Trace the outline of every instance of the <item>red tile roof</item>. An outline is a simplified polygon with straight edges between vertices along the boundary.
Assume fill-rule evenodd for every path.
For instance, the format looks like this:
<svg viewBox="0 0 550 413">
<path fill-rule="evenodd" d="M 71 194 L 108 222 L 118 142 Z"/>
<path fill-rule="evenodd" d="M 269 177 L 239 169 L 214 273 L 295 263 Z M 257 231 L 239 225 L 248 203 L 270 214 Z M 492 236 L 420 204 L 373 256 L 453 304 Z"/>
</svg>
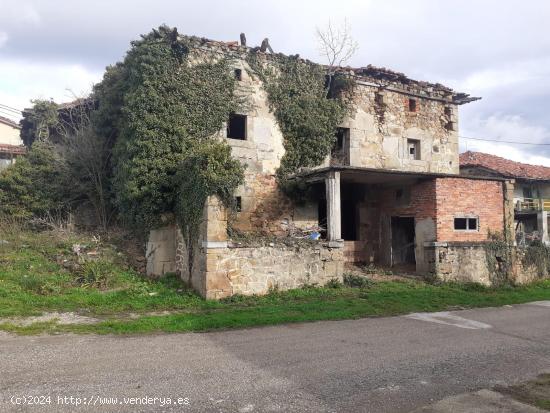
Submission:
<svg viewBox="0 0 550 413">
<path fill-rule="evenodd" d="M 539 180 L 550 180 L 550 167 L 548 167 L 517 162 L 493 155 L 480 152 L 468 151 L 459 155 L 460 163 L 460 167 L 479 167 L 491 170 L 505 177 Z"/>
<path fill-rule="evenodd" d="M 25 146 L 21 146 L 5 144 L 0 144 L 0 153 L 7 153 L 17 155 L 21 155 L 26 153 L 26 148 Z"/>
<path fill-rule="evenodd" d="M 20 128 L 19 124 L 12 120 L 2 116 L 0 116 L 0 122 L 18 129 L 20 129 Z"/>
</svg>

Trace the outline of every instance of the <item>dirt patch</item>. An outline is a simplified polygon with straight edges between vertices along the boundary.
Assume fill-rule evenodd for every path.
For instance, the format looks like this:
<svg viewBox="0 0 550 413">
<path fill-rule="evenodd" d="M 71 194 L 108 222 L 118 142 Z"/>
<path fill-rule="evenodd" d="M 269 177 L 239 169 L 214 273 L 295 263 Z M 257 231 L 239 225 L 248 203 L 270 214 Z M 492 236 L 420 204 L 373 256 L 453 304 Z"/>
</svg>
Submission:
<svg viewBox="0 0 550 413">
<path fill-rule="evenodd" d="M 373 281 L 399 281 L 415 279 L 416 280 L 423 280 L 423 278 L 414 273 L 414 269 L 408 266 L 403 266 L 391 268 L 387 268 L 371 265 L 363 265 L 351 263 L 345 263 L 345 267 L 344 272 L 352 275 L 365 277 Z"/>
<path fill-rule="evenodd" d="M 527 382 L 507 387 L 501 386 L 495 387 L 495 390 L 501 393 L 509 395 L 515 399 L 522 402 L 536 406 L 536 407 L 550 411 L 550 374 L 541 374 L 536 379 Z"/>
<path fill-rule="evenodd" d="M 7 323 L 19 326 L 29 326 L 36 323 L 55 321 L 59 324 L 65 325 L 72 324 L 94 324 L 100 321 L 99 319 L 80 315 L 72 312 L 65 312 L 61 313 L 57 312 L 52 312 L 50 313 L 45 313 L 39 316 L 23 317 L 13 317 L 0 319 L 0 324 Z"/>
</svg>

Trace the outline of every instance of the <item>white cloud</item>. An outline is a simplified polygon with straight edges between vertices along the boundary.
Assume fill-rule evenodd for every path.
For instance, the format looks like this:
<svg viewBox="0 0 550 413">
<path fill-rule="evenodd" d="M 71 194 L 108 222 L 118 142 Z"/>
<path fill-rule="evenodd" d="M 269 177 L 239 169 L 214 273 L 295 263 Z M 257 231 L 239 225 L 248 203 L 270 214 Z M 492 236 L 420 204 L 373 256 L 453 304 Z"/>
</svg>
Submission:
<svg viewBox="0 0 550 413">
<path fill-rule="evenodd" d="M 100 80 L 102 74 L 89 71 L 85 67 L 75 64 L 54 64 L 15 60 L 3 61 L 0 67 L 0 102 L 7 104 L 18 109 L 22 109 L 30 106 L 30 100 L 35 98 L 52 99 L 57 102 L 65 102 L 73 99 L 74 95 L 81 96 L 90 93 L 92 85 Z"/>
<path fill-rule="evenodd" d="M 496 114 L 483 119 L 480 118 L 472 119 L 468 128 L 459 135 L 477 138 L 492 139 L 503 141 L 531 143 L 539 143 L 550 144 L 550 130 L 543 127 L 529 124 L 525 119 L 518 115 L 506 115 Z M 550 146 L 525 145 L 472 140 L 460 138 L 460 148 L 462 152 L 467 150 L 484 152 L 521 162 L 542 165 L 550 167 Z"/>
</svg>

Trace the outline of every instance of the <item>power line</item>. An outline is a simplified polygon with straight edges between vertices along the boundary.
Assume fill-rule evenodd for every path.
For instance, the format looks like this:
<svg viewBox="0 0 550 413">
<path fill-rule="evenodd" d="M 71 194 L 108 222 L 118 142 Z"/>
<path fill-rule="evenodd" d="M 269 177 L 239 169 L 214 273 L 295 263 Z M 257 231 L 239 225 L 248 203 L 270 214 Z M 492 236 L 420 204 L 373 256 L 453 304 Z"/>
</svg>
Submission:
<svg viewBox="0 0 550 413">
<path fill-rule="evenodd" d="M 0 107 L 4 108 L 3 109 L 11 111 L 11 112 L 22 113 L 22 111 L 7 105 L 3 104 L 0 103 Z"/>
<path fill-rule="evenodd" d="M 478 138 L 463 136 L 459 136 L 459 138 L 467 139 L 469 140 L 484 141 L 489 142 L 504 143 L 511 144 L 528 145 L 549 146 L 550 146 L 550 143 L 538 143 L 528 142 L 510 141 L 491 139 L 482 138 Z"/>
</svg>

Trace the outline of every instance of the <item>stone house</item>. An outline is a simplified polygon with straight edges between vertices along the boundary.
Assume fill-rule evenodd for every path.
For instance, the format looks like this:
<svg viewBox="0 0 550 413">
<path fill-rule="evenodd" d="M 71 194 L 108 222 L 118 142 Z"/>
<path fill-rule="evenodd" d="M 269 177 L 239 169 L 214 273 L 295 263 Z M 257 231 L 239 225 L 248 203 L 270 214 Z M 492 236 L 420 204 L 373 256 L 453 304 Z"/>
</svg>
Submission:
<svg viewBox="0 0 550 413">
<path fill-rule="evenodd" d="M 259 78 L 252 75 L 245 58 L 246 46 L 204 40 L 200 47 L 206 52 L 230 54 L 234 58 L 236 78 L 251 91 L 252 108 L 249 112 L 233 114 L 220 134 L 231 146 L 233 156 L 247 165 L 244 184 L 235 193 L 236 212 L 229 213 L 216 199 L 209 199 L 205 208 L 201 234 L 190 266 L 188 252 L 178 230 L 170 227 L 152 231 L 147 247 L 148 273 L 157 276 L 167 272 L 177 272 L 206 298 L 220 298 L 236 294 L 264 294 L 272 288 L 289 289 L 312 283 L 323 284 L 332 279 L 342 279 L 345 262 L 363 262 L 393 267 L 399 266 L 433 277 L 490 283 L 488 271 L 479 268 L 484 243 L 492 232 L 508 233 L 513 223 L 511 198 L 513 189 L 508 179 L 498 176 L 459 176 L 458 108 L 478 99 L 439 84 L 413 80 L 400 73 L 372 66 L 340 69 L 355 82 L 352 113 L 338 128 L 332 154 L 318 167 L 302 171 L 296 178 L 304 181 L 317 197 L 300 205 L 287 198 L 277 186 L 275 174 L 284 153 L 283 136 L 274 115 L 269 109 L 268 98 Z M 231 228 L 245 234 L 273 235 L 273 240 L 262 244 L 248 244 L 228 236 L 228 221 Z M 320 231 L 321 240 L 309 241 L 299 238 Z"/>
<path fill-rule="evenodd" d="M 524 245 L 526 241 L 537 239 L 550 244 L 549 229 L 550 218 L 548 214 L 550 210 L 550 168 L 538 165 L 533 165 L 517 162 L 485 153 L 468 151 L 460 155 L 460 175 L 469 175 L 499 177 L 513 180 L 514 231 L 518 245 Z"/>
<path fill-rule="evenodd" d="M 3 169 L 16 162 L 16 158 L 27 153 L 20 137 L 20 126 L 15 122 L 7 118 L 0 116 L 0 170 Z"/>
</svg>

